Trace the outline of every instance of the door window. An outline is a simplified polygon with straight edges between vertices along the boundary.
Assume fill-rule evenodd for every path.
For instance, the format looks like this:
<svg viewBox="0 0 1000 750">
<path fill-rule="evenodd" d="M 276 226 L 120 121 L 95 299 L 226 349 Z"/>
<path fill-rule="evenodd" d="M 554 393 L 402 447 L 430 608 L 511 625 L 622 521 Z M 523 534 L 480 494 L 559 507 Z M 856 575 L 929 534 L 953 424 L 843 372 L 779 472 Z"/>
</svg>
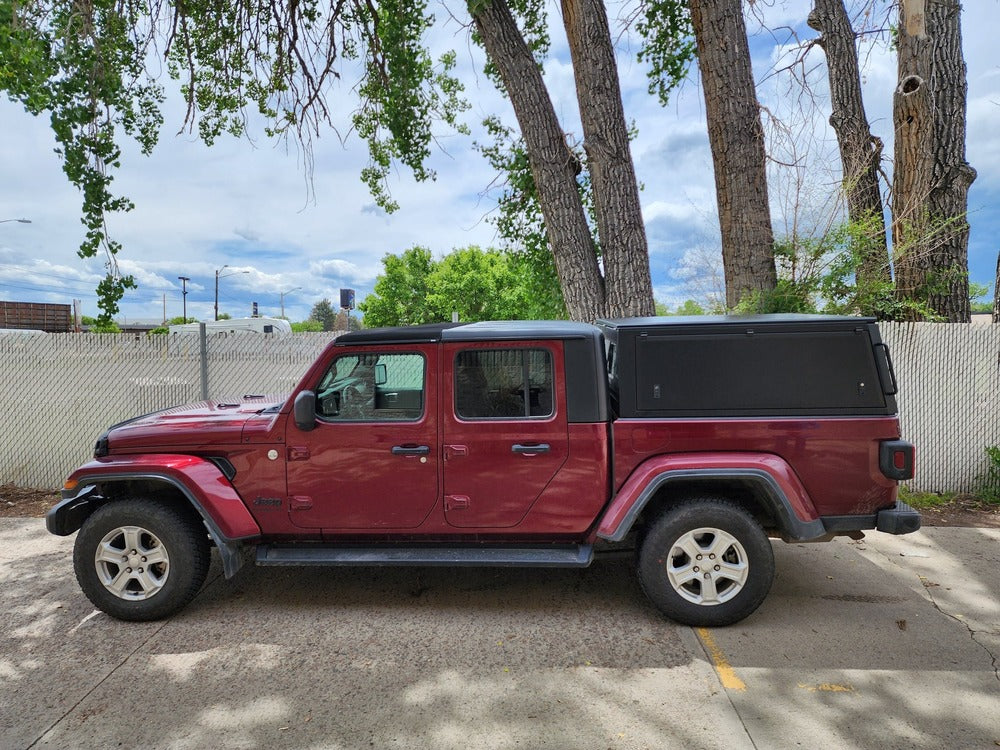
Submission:
<svg viewBox="0 0 1000 750">
<path fill-rule="evenodd" d="M 380 353 L 347 354 L 336 358 L 316 388 L 317 417 L 326 421 L 392 421 L 420 419 L 423 414 L 425 386 L 425 364 L 423 355 L 415 353 L 395 353 Z"/>
<path fill-rule="evenodd" d="M 539 349 L 479 349 L 460 351 L 455 357 L 455 414 L 464 419 L 518 419 L 551 417 L 553 413 L 553 367 L 550 352 Z"/>
</svg>

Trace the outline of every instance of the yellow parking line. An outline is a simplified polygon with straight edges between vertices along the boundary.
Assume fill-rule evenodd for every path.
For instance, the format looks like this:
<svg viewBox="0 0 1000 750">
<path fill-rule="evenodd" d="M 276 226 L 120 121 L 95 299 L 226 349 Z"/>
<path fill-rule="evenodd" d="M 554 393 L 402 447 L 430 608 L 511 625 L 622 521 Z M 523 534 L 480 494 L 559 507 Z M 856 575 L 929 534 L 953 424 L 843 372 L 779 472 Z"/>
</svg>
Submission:
<svg viewBox="0 0 1000 750">
<path fill-rule="evenodd" d="M 746 690 L 746 684 L 738 677 L 719 646 L 715 642 L 708 628 L 697 628 L 695 631 L 706 649 L 713 663 L 724 688 L 741 691 Z"/>
</svg>

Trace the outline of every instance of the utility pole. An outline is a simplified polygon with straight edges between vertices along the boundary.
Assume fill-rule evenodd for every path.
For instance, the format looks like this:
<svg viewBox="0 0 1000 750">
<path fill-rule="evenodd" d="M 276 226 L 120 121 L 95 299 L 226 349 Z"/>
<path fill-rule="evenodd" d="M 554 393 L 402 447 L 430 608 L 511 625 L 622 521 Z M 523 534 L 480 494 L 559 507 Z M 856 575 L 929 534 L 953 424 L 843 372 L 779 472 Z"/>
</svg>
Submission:
<svg viewBox="0 0 1000 750">
<path fill-rule="evenodd" d="M 994 287 L 994 300 L 992 318 L 993 324 L 1000 324 L 1000 254 L 998 254 L 997 263 L 996 281 Z"/>
<path fill-rule="evenodd" d="M 189 277 L 179 276 L 178 279 L 182 281 L 182 288 L 183 310 L 183 321 L 186 325 L 187 322 L 186 307 L 186 297 L 187 293 L 186 284 L 190 279 Z"/>
<path fill-rule="evenodd" d="M 219 320 L 218 305 L 218 295 L 220 272 L 229 266 L 226 264 L 215 271 L 215 297 L 214 316 L 215 320 Z M 240 273 L 249 274 L 250 270 L 236 271 L 235 270 L 227 274 L 222 274 L 221 278 L 234 275 Z"/>
<path fill-rule="evenodd" d="M 218 293 L 220 272 L 229 266 L 226 263 L 221 269 L 216 269 L 215 274 L 214 316 L 214 320 L 218 321 Z"/>
</svg>

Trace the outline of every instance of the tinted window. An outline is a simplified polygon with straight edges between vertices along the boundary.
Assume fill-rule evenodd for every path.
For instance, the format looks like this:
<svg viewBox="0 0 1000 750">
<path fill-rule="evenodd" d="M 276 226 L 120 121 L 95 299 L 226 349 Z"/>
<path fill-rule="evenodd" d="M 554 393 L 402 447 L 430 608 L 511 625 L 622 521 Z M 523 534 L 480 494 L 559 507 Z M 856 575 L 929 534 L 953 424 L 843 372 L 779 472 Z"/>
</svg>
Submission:
<svg viewBox="0 0 1000 750">
<path fill-rule="evenodd" d="M 546 350 L 526 349 L 490 349 L 486 350 L 470 350 L 459 352 L 455 362 L 455 411 L 458 416 L 467 419 L 548 417 L 554 412 L 552 356 Z"/>
<path fill-rule="evenodd" d="M 336 358 L 317 387 L 317 416 L 328 421 L 386 421 L 419 419 L 423 411 L 425 380 L 424 357 L 415 353 L 368 353 L 344 355 Z"/>
<path fill-rule="evenodd" d="M 767 332 L 709 335 L 642 336 L 637 341 L 636 370 L 637 409 L 645 411 L 708 412 L 771 414 L 884 408 L 885 403 L 868 336 L 860 332 L 852 331 Z"/>
</svg>

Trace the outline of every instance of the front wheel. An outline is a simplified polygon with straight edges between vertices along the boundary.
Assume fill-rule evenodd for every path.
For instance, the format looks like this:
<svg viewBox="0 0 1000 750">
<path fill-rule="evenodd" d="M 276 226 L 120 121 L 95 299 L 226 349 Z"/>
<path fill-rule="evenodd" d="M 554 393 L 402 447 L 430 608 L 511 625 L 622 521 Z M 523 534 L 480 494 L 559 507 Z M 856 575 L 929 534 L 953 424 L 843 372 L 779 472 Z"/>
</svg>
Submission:
<svg viewBox="0 0 1000 750">
<path fill-rule="evenodd" d="M 747 511 L 725 500 L 705 499 L 689 501 L 668 509 L 652 524 L 639 549 L 638 574 L 643 589 L 652 602 L 670 619 L 683 624 L 699 627 L 725 626 L 740 621 L 757 609 L 768 593 L 774 576 L 774 560 L 771 545 L 762 527 Z"/>
<path fill-rule="evenodd" d="M 74 548 L 74 567 L 79 585 L 93 604 L 113 617 L 134 621 L 154 620 L 169 616 L 190 602 L 204 582 L 210 562 L 210 550 L 204 526 L 194 518 L 153 500 L 133 499 L 112 502 L 100 508 L 87 518 L 77 536 Z"/>
</svg>

